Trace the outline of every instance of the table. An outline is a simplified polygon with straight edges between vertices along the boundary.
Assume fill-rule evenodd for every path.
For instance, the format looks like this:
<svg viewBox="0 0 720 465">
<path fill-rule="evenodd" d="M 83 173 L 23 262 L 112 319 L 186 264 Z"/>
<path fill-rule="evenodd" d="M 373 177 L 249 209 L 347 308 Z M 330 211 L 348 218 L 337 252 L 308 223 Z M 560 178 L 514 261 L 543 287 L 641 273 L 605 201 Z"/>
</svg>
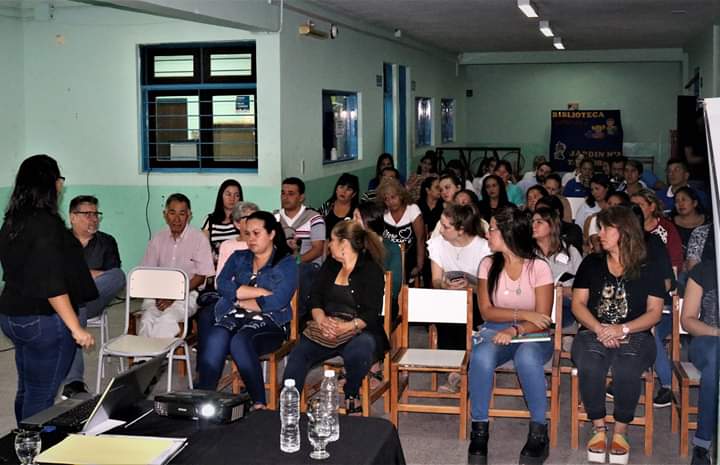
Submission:
<svg viewBox="0 0 720 465">
<path fill-rule="evenodd" d="M 230 424 L 219 425 L 206 422 L 162 417 L 152 413 L 128 428 L 120 427 L 108 432 L 115 434 L 175 437 L 188 437 L 188 445 L 172 460 L 170 464 L 211 464 L 215 465 L 232 464 L 311 464 L 315 465 L 350 464 L 405 465 L 405 459 L 397 431 L 391 423 L 384 419 L 340 416 L 340 440 L 328 445 L 329 459 L 321 461 L 310 459 L 309 454 L 312 449 L 307 437 L 307 416 L 301 415 L 301 449 L 298 453 L 287 454 L 280 451 L 279 442 L 280 425 L 279 412 L 267 410 L 253 412 L 244 419 Z M 18 463 L 14 452 L 13 433 L 0 438 L 0 463 Z M 60 441 L 66 435 L 57 432 L 42 434 L 43 450 Z"/>
</svg>

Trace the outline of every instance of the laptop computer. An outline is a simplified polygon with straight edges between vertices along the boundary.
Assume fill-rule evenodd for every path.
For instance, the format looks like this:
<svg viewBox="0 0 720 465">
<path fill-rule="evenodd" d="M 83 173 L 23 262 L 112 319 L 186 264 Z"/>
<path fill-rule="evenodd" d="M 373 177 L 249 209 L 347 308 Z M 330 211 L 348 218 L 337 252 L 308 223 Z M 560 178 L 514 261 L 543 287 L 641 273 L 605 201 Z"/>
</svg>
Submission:
<svg viewBox="0 0 720 465">
<path fill-rule="evenodd" d="M 37 430 L 50 426 L 64 432 L 72 433 L 93 431 L 119 412 L 127 409 L 140 400 L 145 399 L 152 380 L 159 375 L 166 357 L 162 355 L 151 359 L 146 362 L 135 366 L 111 379 L 102 394 L 88 399 L 79 399 L 73 398 L 62 401 L 37 414 L 22 420 L 19 426 L 24 429 Z"/>
</svg>

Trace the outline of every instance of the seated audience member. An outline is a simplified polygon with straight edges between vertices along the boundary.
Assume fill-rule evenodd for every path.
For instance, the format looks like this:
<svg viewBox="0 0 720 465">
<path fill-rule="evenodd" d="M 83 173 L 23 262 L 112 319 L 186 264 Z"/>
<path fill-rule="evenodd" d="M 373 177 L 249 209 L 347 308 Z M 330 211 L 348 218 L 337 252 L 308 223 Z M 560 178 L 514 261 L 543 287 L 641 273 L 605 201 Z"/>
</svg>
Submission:
<svg viewBox="0 0 720 465">
<path fill-rule="evenodd" d="M 473 206 L 456 204 L 449 206 L 444 210 L 440 220 L 440 235 L 429 240 L 427 244 L 431 263 L 432 277 L 432 288 L 441 289 L 463 289 L 470 287 L 476 290 L 477 286 L 478 266 L 482 259 L 491 253 Z M 438 325 L 438 347 L 444 349 L 452 349 L 465 350 L 465 329 L 455 325 Z M 460 378 L 448 380 L 455 393 Z M 475 328 L 480 322 L 479 312 L 470 324 Z"/>
<path fill-rule="evenodd" d="M 611 175 L 610 165 L 610 161 L 606 159 L 602 159 L 600 163 L 600 167 L 601 167 L 600 173 L 605 174 L 609 178 Z"/>
<path fill-rule="evenodd" d="M 588 253 L 595 251 L 598 252 L 601 250 L 601 245 L 599 239 L 599 228 L 597 222 L 597 213 L 595 213 L 586 221 L 587 225 L 585 237 L 585 241 L 588 247 Z M 605 199 L 604 208 L 600 211 L 612 206 L 631 206 L 630 199 L 626 193 L 622 192 L 608 192 Z"/>
<path fill-rule="evenodd" d="M 384 281 L 383 262 L 383 248 L 380 238 L 371 231 L 365 230 L 357 222 L 339 222 L 333 229 L 329 248 L 332 257 L 325 262 L 313 287 L 312 296 L 312 319 L 297 345 L 290 353 L 284 373 L 284 379 L 295 379 L 297 390 L 302 391 L 307 372 L 316 364 L 339 355 L 343 358 L 347 381 L 344 387 L 345 403 L 348 414 L 362 411 L 358 396 L 361 383 L 373 363 L 380 358 L 389 345 L 381 320 Z"/>
<path fill-rule="evenodd" d="M 475 176 L 472 181 L 473 186 L 473 190 L 479 195 L 481 195 L 482 185 L 484 180 L 487 175 L 493 174 L 498 160 L 497 157 L 487 157 L 482 160 L 480 164 L 477 172 Z"/>
<path fill-rule="evenodd" d="M 572 346 L 572 359 L 578 370 L 581 397 L 594 431 L 587 447 L 588 461 L 604 463 L 608 446 L 607 442 L 605 382 L 609 369 L 612 368 L 614 392 L 614 433 L 609 445 L 612 463 L 627 463 L 630 449 L 626 434 L 628 424 L 633 420 L 641 389 L 641 374 L 652 365 L 655 359 L 655 344 L 650 330 L 660 319 L 665 291 L 663 276 L 647 252 L 643 230 L 639 220 L 628 207 L 609 207 L 598 215 L 603 252 L 586 257 L 579 267 L 574 283 L 572 310 L 581 326 Z"/>
<path fill-rule="evenodd" d="M 201 229 L 205 235 L 209 238 L 213 256 L 213 262 L 216 267 L 217 264 L 219 251 L 221 243 L 227 240 L 236 238 L 239 233 L 234 224 L 231 217 L 234 207 L 238 202 L 243 200 L 243 193 L 241 185 L 235 179 L 227 179 L 219 187 L 213 212 L 208 215 Z"/>
<path fill-rule="evenodd" d="M 564 185 L 563 194 L 566 197 L 588 197 L 590 194 L 590 182 L 594 172 L 594 164 L 592 160 L 588 159 L 585 159 L 580 162 L 579 174 L 578 174 Z"/>
<path fill-rule="evenodd" d="M 691 271 L 685 291 L 681 322 L 684 329 L 693 336 L 689 348 L 689 358 L 701 374 L 698 401 L 697 428 L 692 439 L 693 449 L 692 465 L 712 464 L 709 453 L 710 447 L 717 432 L 718 386 L 718 339 L 720 335 L 718 309 L 717 276 L 715 260 L 705 260 Z"/>
<path fill-rule="evenodd" d="M 306 315 L 309 310 L 309 299 L 313 281 L 324 259 L 325 248 L 326 230 L 324 219 L 318 212 L 305 206 L 305 183 L 297 177 L 291 177 L 284 180 L 281 187 L 281 209 L 275 212 L 275 216 L 282 226 L 289 247 L 298 258 L 300 264 L 299 279 L 299 310 L 301 315 Z"/>
<path fill-rule="evenodd" d="M 550 194 L 546 190 L 542 185 L 538 184 L 531 187 L 527 189 L 526 195 L 525 210 L 530 213 L 534 212 L 538 200 Z"/>
<path fill-rule="evenodd" d="M 401 179 L 399 171 L 393 167 L 386 167 L 381 170 L 380 179 L 382 180 L 386 178 L 393 178 L 399 181 Z M 364 193 L 361 197 L 359 202 L 372 202 L 377 201 L 377 189 L 371 189 Z"/>
<path fill-rule="evenodd" d="M 471 179 L 471 174 L 461 162 L 460 160 L 456 159 L 449 161 L 446 165 L 446 171 L 447 171 L 455 175 L 461 182 L 464 189 L 474 190 Z"/>
<path fill-rule="evenodd" d="M 425 257 L 425 230 L 421 212 L 417 205 L 410 203 L 409 194 L 398 180 L 388 179 L 382 182 L 378 189 L 378 198 L 383 200 L 385 211 L 383 219 L 385 225 L 382 237 L 395 244 L 406 244 L 405 263 L 406 276 L 402 278 L 404 282 L 416 277 L 423 268 Z"/>
<path fill-rule="evenodd" d="M 383 153 L 378 156 L 376 163 L 375 175 L 368 183 L 367 190 L 372 191 L 376 190 L 380 183 L 382 177 L 381 175 L 383 168 L 394 168 L 394 161 L 393 156 L 387 153 Z"/>
<path fill-rule="evenodd" d="M 441 194 L 440 183 L 437 177 L 429 176 L 423 182 L 420 190 L 421 194 L 417 204 L 422 214 L 424 225 L 425 223 L 426 238 L 435 229 L 436 225 L 439 220 L 443 210 L 443 203 Z"/>
<path fill-rule="evenodd" d="M 188 315 L 193 316 L 197 309 L 197 290 L 205 281 L 208 276 L 213 276 L 215 271 L 209 242 L 202 232 L 189 224 L 192 215 L 190 201 L 184 194 L 177 193 L 169 195 L 165 204 L 164 217 L 168 226 L 155 234 L 149 243 L 142 261 L 142 266 L 169 268 L 180 268 L 187 274 L 189 281 Z M 145 299 L 142 304 L 142 314 L 138 334 L 143 336 L 172 338 L 179 333 L 179 323 L 184 319 L 184 301 Z"/>
<path fill-rule="evenodd" d="M 498 176 L 493 174 L 487 176 L 483 182 L 481 199 L 480 204 L 480 215 L 482 219 L 488 222 L 494 213 L 506 207 L 511 205 L 505 189 L 506 183 Z"/>
<path fill-rule="evenodd" d="M 712 223 L 706 223 L 694 229 L 690 236 L 686 250 L 685 259 L 683 267 L 688 272 L 703 260 L 709 257 L 714 257 L 714 233 Z"/>
<path fill-rule="evenodd" d="M 440 176 L 439 184 L 443 209 L 455 203 L 455 196 L 464 190 L 461 181 L 453 173 L 445 173 Z M 436 238 L 439 234 L 439 223 L 436 223 L 434 229 L 430 230 L 430 238 Z"/>
<path fill-rule="evenodd" d="M 72 198 L 69 209 L 69 217 L 72 233 L 78 240 L 83 247 L 85 261 L 95 282 L 99 295 L 97 299 L 83 304 L 78 311 L 78 318 L 82 327 L 86 327 L 88 319 L 96 318 L 104 312 L 105 308 L 112 300 L 125 286 L 125 275 L 121 268 L 121 261 L 116 241 L 112 236 L 98 230 L 102 214 L 98 209 L 98 200 L 95 196 L 83 195 Z M 75 357 L 68 373 L 65 378 L 65 384 L 62 394 L 63 398 L 70 398 L 81 392 L 87 392 L 84 380 L 84 362 L 82 348 L 78 347 L 75 352 Z"/>
<path fill-rule="evenodd" d="M 278 349 L 289 334 L 289 324 L 292 319 L 291 301 L 298 283 L 298 266 L 291 250 L 288 246 L 282 227 L 270 212 L 258 211 L 249 215 L 246 223 L 248 249 L 236 252 L 229 258 L 217 279 L 217 287 L 220 297 L 214 309 L 214 323 L 209 330 L 199 363 L 199 389 L 214 390 L 225 366 L 226 356 L 231 354 L 256 409 L 265 408 L 266 398 L 260 356 Z"/>
<path fill-rule="evenodd" d="M 341 221 L 352 219 L 354 211 L 358 203 L 358 197 L 359 181 L 357 176 L 347 173 L 343 173 L 338 179 L 335 185 L 332 196 L 320 207 L 319 212 L 323 217 L 325 222 L 326 235 L 326 239 L 329 239 L 330 232 L 336 223 Z"/>
<path fill-rule="evenodd" d="M 684 161 L 677 159 L 670 159 L 667 163 L 666 173 L 669 186 L 667 189 L 656 191 L 658 198 L 662 201 L 665 206 L 665 212 L 668 213 L 674 209 L 676 201 L 676 194 L 684 187 L 693 192 L 695 197 L 699 202 L 700 206 L 704 209 L 708 207 L 707 198 L 703 192 L 692 188 L 688 183 L 689 177 L 689 173 L 687 165 Z"/>
<path fill-rule="evenodd" d="M 548 455 L 546 378 L 543 365 L 552 357 L 552 344 L 548 342 L 511 343 L 512 338 L 528 333 L 545 330 L 550 326 L 553 297 L 553 279 L 549 264 L 535 255 L 529 216 L 515 207 L 506 207 L 496 212 L 491 219 L 488 240 L 492 254 L 481 261 L 479 272 L 478 298 L 481 315 L 485 322 L 481 326 L 472 351 L 469 370 L 469 386 L 472 426 L 469 454 L 470 461 L 486 458 L 489 435 L 488 411 L 492 393 L 495 368 L 510 360 L 514 362 L 530 414 L 530 423 L 527 441 L 520 454 L 521 460 L 528 459 L 542 462 Z"/>
<path fill-rule="evenodd" d="M 581 228 L 575 223 L 562 220 L 561 222 L 560 231 L 561 239 L 565 242 L 581 251 L 583 247 L 583 233 Z M 564 216 L 565 208 L 561 201 L 557 196 L 550 195 L 539 199 L 536 203 L 536 208 L 546 207 L 556 211 L 562 219 Z"/>
<path fill-rule="evenodd" d="M 544 183 L 546 176 L 552 172 L 552 166 L 548 162 L 542 161 L 537 165 L 534 176 L 532 176 L 529 178 L 525 178 L 517 183 L 517 187 L 521 189 L 524 195 L 526 195 L 529 188 L 537 185 L 541 185 Z"/>
<path fill-rule="evenodd" d="M 524 173 L 521 180 L 526 180 L 535 178 L 537 168 L 541 163 L 545 163 L 548 161 L 544 155 L 538 155 L 533 158 L 532 168 Z"/>
<path fill-rule="evenodd" d="M 436 167 L 436 155 L 434 150 L 427 150 L 424 155 L 420 160 L 416 172 L 409 177 L 405 185 L 406 188 L 410 193 L 414 202 L 418 202 L 422 195 L 421 186 L 427 177 L 437 176 Z"/>
<path fill-rule="evenodd" d="M 238 236 L 233 240 L 228 240 L 222 243 L 220 247 L 219 256 L 215 276 L 219 276 L 222 269 L 227 260 L 235 251 L 248 249 L 246 227 L 247 217 L 254 212 L 259 211 L 259 207 L 255 203 L 249 202 L 238 202 L 235 206 L 231 215 L 232 220 L 234 225 L 239 232 Z"/>
<path fill-rule="evenodd" d="M 610 159 L 610 182 L 613 190 L 619 190 L 618 187 L 625 183 L 625 169 L 627 161 L 627 158 L 621 155 Z"/>
<path fill-rule="evenodd" d="M 617 186 L 616 191 L 626 192 L 630 197 L 646 187 L 645 183 L 640 179 L 643 172 L 643 164 L 636 160 L 628 160 L 625 165 L 624 172 L 624 181 Z"/>
<path fill-rule="evenodd" d="M 464 205 L 471 205 L 477 212 L 479 209 L 480 201 L 477 195 L 474 191 L 467 189 L 463 189 L 455 194 L 453 200 L 453 204 Z"/>
<path fill-rule="evenodd" d="M 512 166 L 508 160 L 499 160 L 496 165 L 494 174 L 498 176 L 503 180 L 505 189 L 509 201 L 517 206 L 520 206 L 524 204 L 524 194 L 520 188 L 512 182 Z"/>
<path fill-rule="evenodd" d="M 592 176 L 590 183 L 590 191 L 585 201 L 578 210 L 575 216 L 575 223 L 586 231 L 586 222 L 592 215 L 597 213 L 606 207 L 606 197 L 611 190 L 610 180 L 605 174 L 597 174 Z"/>
<path fill-rule="evenodd" d="M 538 255 L 546 260 L 552 272 L 553 280 L 563 287 L 563 327 L 570 326 L 574 321 L 571 310 L 572 286 L 574 277 L 583 258 L 578 249 L 564 241 L 561 236 L 561 219 L 557 211 L 547 207 L 540 207 L 535 209 L 532 219 L 532 236 L 535 242 Z M 573 276 L 557 281 L 566 273 Z"/>
<path fill-rule="evenodd" d="M 573 170 L 565 173 L 562 177 L 562 186 L 565 187 L 569 181 L 573 179 L 577 179 L 581 174 L 581 166 L 583 159 L 584 161 L 584 156 L 581 154 L 576 156 L 574 160 L 571 163 Z M 593 169 L 594 172 L 594 166 Z"/>
<path fill-rule="evenodd" d="M 687 186 L 677 190 L 674 195 L 674 208 L 672 212 L 672 218 L 681 239 L 683 250 L 683 256 L 685 256 L 690 237 L 693 231 L 698 227 L 710 222 L 710 216 L 705 214 L 705 211 L 698 195 L 699 192 Z"/>
<path fill-rule="evenodd" d="M 573 212 L 572 207 L 566 197 L 562 196 L 562 183 L 559 174 L 555 173 L 551 173 L 546 176 L 543 186 L 548 193 L 548 195 L 557 197 L 562 203 L 563 207 L 563 212 L 562 221 L 564 222 L 573 223 Z"/>
</svg>

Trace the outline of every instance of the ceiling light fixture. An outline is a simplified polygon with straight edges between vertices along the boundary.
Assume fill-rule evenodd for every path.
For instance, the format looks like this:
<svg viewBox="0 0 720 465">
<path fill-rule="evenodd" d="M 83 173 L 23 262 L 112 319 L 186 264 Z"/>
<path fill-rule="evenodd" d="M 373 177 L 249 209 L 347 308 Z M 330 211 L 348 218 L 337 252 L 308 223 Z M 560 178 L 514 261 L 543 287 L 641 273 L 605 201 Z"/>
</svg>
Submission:
<svg viewBox="0 0 720 465">
<path fill-rule="evenodd" d="M 517 0 L 517 5 L 520 10 L 529 18 L 537 18 L 538 16 L 537 8 L 531 0 Z"/>
<path fill-rule="evenodd" d="M 539 29 L 544 36 L 547 37 L 553 37 L 553 32 L 551 28 L 550 27 L 549 21 L 548 21 L 543 20 L 539 21 Z"/>
<path fill-rule="evenodd" d="M 561 37 L 554 37 L 553 42 L 553 46 L 558 50 L 565 50 L 565 47 L 562 41 Z"/>
</svg>

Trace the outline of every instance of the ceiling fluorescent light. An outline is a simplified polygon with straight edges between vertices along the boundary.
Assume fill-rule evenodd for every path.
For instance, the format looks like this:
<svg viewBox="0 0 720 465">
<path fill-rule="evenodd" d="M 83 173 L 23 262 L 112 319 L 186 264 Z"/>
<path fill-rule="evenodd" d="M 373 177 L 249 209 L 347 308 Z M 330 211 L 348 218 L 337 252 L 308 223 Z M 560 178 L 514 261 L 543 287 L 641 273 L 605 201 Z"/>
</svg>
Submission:
<svg viewBox="0 0 720 465">
<path fill-rule="evenodd" d="M 539 29 L 544 36 L 547 37 L 551 37 L 554 35 L 552 29 L 550 28 L 549 21 L 540 20 L 539 25 Z"/>
<path fill-rule="evenodd" d="M 553 41 L 553 45 L 556 49 L 561 50 L 565 50 L 565 47 L 562 41 L 561 37 L 554 37 Z"/>
<path fill-rule="evenodd" d="M 538 18 L 537 7 L 529 0 L 517 0 L 517 5 L 520 10 L 529 18 Z"/>
</svg>

